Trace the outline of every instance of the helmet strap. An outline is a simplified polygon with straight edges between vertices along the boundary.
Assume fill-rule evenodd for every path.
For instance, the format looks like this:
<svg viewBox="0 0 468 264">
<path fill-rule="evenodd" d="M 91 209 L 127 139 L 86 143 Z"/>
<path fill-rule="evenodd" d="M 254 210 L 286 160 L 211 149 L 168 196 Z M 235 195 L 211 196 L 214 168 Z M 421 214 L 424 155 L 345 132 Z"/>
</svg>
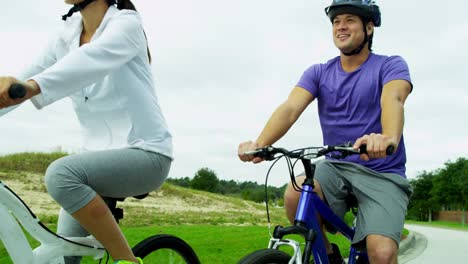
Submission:
<svg viewBox="0 0 468 264">
<path fill-rule="evenodd" d="M 367 34 L 367 28 L 365 23 L 363 19 L 362 21 L 363 22 L 364 34 L 365 36 L 363 41 L 360 46 L 350 52 L 344 52 L 342 53 L 346 56 L 351 56 L 359 54 L 365 46 L 366 44 L 369 40 L 369 38 Z"/>
<path fill-rule="evenodd" d="M 82 10 L 89 4 L 96 0 L 84 0 L 84 1 L 80 3 L 73 6 L 68 12 L 68 13 L 62 16 L 62 20 L 66 21 L 67 19 L 68 18 L 72 16 L 75 12 L 78 12 Z"/>
</svg>

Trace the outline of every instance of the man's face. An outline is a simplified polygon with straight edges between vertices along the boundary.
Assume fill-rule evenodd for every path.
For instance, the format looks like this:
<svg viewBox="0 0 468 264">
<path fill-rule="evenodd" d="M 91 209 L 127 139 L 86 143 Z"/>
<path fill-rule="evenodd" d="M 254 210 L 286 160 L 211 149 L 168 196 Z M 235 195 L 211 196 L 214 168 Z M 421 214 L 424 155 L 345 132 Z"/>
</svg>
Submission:
<svg viewBox="0 0 468 264">
<path fill-rule="evenodd" d="M 340 51 L 345 53 L 350 52 L 359 47 L 359 46 L 364 40 L 364 32 L 362 20 L 358 16 L 349 14 L 343 14 L 335 17 L 333 21 L 333 40 L 336 46 Z M 368 36 L 373 32 L 373 28 L 372 23 L 368 23 L 367 28 Z"/>
</svg>

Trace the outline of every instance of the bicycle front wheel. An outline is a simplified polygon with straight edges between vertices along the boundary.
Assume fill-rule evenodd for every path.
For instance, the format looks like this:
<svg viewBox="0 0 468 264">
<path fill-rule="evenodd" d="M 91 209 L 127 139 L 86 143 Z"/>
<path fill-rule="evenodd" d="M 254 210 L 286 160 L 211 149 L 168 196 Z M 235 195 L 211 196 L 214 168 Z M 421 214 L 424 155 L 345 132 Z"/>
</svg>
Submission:
<svg viewBox="0 0 468 264">
<path fill-rule="evenodd" d="M 254 252 L 246 256 L 237 263 L 240 264 L 286 264 L 290 261 L 291 257 L 286 253 L 282 251 L 274 249 L 263 249 Z"/>
<path fill-rule="evenodd" d="M 155 235 L 145 239 L 136 245 L 132 250 L 135 256 L 143 259 L 144 263 L 187 264 L 201 264 L 195 252 L 186 242 L 179 238 L 171 235 Z"/>
</svg>

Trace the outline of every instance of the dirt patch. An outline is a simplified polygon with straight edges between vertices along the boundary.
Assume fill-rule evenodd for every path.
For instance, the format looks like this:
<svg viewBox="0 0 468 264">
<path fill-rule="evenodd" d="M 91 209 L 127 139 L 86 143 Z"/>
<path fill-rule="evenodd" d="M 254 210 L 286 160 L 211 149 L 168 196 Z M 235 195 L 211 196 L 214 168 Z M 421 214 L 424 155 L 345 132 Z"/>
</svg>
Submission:
<svg viewBox="0 0 468 264">
<path fill-rule="evenodd" d="M 151 193 L 144 200 L 140 200 L 133 198 L 128 198 L 119 205 L 125 209 L 125 214 L 124 223 L 131 225 L 152 224 L 150 223 L 165 224 L 224 224 L 245 225 L 258 224 L 266 222 L 266 215 L 264 206 L 251 202 L 235 198 L 182 188 L 177 186 L 165 185 L 162 189 Z M 50 196 L 46 191 L 42 178 L 36 174 L 24 175 L 21 177 L 13 177 L 0 173 L 0 180 L 17 194 L 30 208 L 35 214 L 40 216 L 41 220 L 50 216 L 54 219 L 59 210 L 59 206 Z M 273 213 L 284 216 L 283 209 L 277 209 L 273 208 Z"/>
<path fill-rule="evenodd" d="M 1 181 L 17 194 L 36 215 L 52 215 L 56 214 L 59 210 L 59 206 L 46 192 L 42 191 L 46 187 L 41 187 L 42 183 L 37 180 L 30 180 L 26 182 L 18 180 L 9 179 Z"/>
</svg>

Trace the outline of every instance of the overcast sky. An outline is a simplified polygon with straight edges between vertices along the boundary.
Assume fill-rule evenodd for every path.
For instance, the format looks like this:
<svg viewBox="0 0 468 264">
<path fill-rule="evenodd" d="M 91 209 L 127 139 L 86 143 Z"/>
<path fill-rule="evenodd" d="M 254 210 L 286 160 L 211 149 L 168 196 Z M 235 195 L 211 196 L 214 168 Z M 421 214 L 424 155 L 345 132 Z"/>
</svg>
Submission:
<svg viewBox="0 0 468 264">
<path fill-rule="evenodd" d="M 218 0 L 133 0 L 142 15 L 153 58 L 153 71 L 160 103 L 174 137 L 175 157 L 170 177 L 192 177 L 199 168 L 208 167 L 215 171 L 220 179 L 263 182 L 269 164 L 244 164 L 237 159 L 237 147 L 240 142 L 255 139 L 276 107 L 283 102 L 306 68 L 315 63 L 322 63 L 339 54 L 332 41 L 330 23 L 322 10 L 332 1 L 318 0 L 238 0 L 234 1 Z M 468 2 L 460 0 L 446 2 L 422 1 L 387 0 L 378 2 L 382 11 L 382 28 L 376 28 L 373 47 L 376 54 L 401 55 L 409 65 L 414 87 L 405 107 L 406 122 L 404 132 L 407 149 L 407 176 L 413 179 L 420 171 L 441 168 L 446 161 L 468 156 L 468 49 L 468 20 L 466 14 Z M 16 75 L 28 64 L 62 26 L 61 17 L 70 8 L 61 0 L 16 0 L 3 2 L 0 11 L 0 75 Z M 75 152 L 80 146 L 79 128 L 69 100 L 65 99 L 38 111 L 28 102 L 12 112 L 0 117 L 0 154 L 28 151 L 51 151 L 60 147 L 66 151 Z M 315 102 L 304 113 L 288 134 L 275 145 L 290 149 L 322 144 Z M 288 179 L 283 165 L 274 168 L 269 183 L 282 186 Z"/>
</svg>

